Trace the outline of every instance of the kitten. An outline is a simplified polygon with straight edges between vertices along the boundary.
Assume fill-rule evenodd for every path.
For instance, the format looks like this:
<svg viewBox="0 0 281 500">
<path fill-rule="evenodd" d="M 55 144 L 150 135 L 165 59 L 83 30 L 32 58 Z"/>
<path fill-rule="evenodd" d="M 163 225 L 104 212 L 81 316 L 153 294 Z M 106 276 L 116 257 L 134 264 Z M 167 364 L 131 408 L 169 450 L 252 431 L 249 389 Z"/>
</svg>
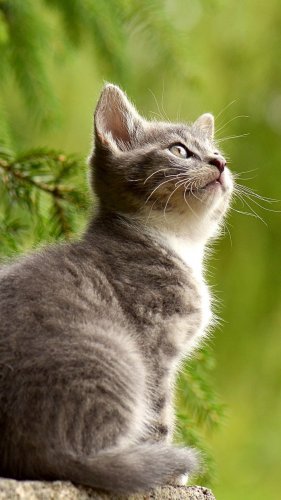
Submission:
<svg viewBox="0 0 281 500">
<path fill-rule="evenodd" d="M 179 475 L 192 473 L 197 468 L 197 454 L 194 450 L 173 446 L 173 387 L 180 363 L 198 344 L 212 318 L 208 291 L 202 276 L 202 262 L 205 244 L 218 233 L 220 223 L 229 205 L 233 183 L 224 158 L 216 148 L 213 138 L 214 118 L 206 113 L 189 125 L 145 121 L 117 86 L 105 85 L 95 112 L 95 148 L 90 160 L 92 187 L 99 201 L 98 210 L 80 241 L 47 248 L 2 268 L 0 280 L 0 475 L 20 479 L 63 479 L 106 490 L 131 492 L 145 490 L 177 480 Z"/>
</svg>

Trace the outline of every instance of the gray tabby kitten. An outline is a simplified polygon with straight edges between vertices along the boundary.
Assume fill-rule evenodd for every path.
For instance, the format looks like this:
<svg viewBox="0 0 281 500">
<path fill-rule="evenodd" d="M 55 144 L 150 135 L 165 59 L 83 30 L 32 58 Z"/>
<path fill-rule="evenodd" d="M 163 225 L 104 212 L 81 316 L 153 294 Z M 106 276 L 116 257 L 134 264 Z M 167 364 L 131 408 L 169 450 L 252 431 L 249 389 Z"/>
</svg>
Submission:
<svg viewBox="0 0 281 500">
<path fill-rule="evenodd" d="M 173 446 L 173 388 L 180 363 L 198 344 L 212 318 L 208 291 L 202 276 L 202 262 L 205 244 L 218 233 L 219 225 L 229 205 L 233 183 L 224 158 L 218 151 L 213 140 L 214 116 L 205 113 L 190 125 L 145 121 L 116 85 L 105 85 L 95 112 L 95 147 L 91 160 L 93 189 L 99 201 L 98 210 L 80 241 L 47 248 L 1 268 L 0 278 L 0 475 L 20 479 L 60 479 L 117 492 L 145 490 L 171 482 L 181 483 L 179 477 L 196 469 L 198 460 L 195 450 Z"/>
</svg>

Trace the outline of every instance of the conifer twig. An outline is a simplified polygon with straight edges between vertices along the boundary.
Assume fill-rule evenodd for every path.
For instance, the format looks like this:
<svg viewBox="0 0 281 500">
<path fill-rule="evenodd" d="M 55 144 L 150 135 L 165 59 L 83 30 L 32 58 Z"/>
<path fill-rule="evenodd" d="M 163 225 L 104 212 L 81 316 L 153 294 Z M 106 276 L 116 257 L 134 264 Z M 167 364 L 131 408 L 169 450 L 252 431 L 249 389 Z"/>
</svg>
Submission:
<svg viewBox="0 0 281 500">
<path fill-rule="evenodd" d="M 57 198 L 64 198 L 63 194 L 58 186 L 52 187 L 48 185 L 45 183 L 36 181 L 32 178 L 25 175 L 19 171 L 14 168 L 13 167 L 13 163 L 9 164 L 7 161 L 3 160 L 2 161 L 0 157 L 0 167 L 21 181 L 26 182 L 37 188 L 50 194 Z"/>
</svg>

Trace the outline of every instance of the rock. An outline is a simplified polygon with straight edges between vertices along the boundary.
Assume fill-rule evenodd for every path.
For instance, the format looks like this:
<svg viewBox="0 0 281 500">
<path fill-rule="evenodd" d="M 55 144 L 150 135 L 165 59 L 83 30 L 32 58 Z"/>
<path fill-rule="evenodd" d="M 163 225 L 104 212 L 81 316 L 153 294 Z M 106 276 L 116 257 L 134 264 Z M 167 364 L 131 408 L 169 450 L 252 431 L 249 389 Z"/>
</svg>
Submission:
<svg viewBox="0 0 281 500">
<path fill-rule="evenodd" d="M 52 482 L 30 481 L 18 481 L 10 479 L 0 479 L 0 500 L 111 500 L 204 500 L 215 500 L 213 494 L 207 488 L 196 486 L 192 486 L 188 487 L 184 486 L 168 486 L 156 489 L 145 494 L 136 494 L 128 496 L 99 492 L 87 487 L 79 486 L 74 486 L 72 483 L 59 481 Z"/>
</svg>

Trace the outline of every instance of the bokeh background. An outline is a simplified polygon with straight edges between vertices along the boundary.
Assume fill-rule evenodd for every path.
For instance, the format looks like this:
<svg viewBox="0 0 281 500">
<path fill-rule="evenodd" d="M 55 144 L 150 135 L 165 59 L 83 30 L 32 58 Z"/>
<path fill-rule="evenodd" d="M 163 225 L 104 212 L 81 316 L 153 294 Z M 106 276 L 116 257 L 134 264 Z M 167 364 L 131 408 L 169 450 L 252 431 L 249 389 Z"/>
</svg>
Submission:
<svg viewBox="0 0 281 500">
<path fill-rule="evenodd" d="M 104 80 L 122 85 L 145 117 L 189 121 L 206 111 L 215 113 L 219 144 L 230 158 L 229 166 L 242 176 L 238 181 L 265 198 L 281 199 L 281 7 L 280 0 L 152 0 L 24 0 L 0 0 L 0 253 L 2 257 L 13 255 L 53 239 L 80 232 L 85 224 L 88 203 L 85 161 L 92 144 L 92 113 Z M 215 251 L 208 264 L 208 272 L 223 321 L 208 344 L 214 354 L 208 356 L 208 382 L 219 396 L 212 395 L 215 415 L 220 425 L 204 426 L 204 441 L 215 461 L 216 476 L 212 483 L 212 488 L 218 500 L 271 500 L 280 498 L 281 425 L 281 275 L 280 271 L 281 251 L 281 203 L 250 197 L 234 202 L 225 234 L 215 245 Z M 57 196 L 51 213 L 48 188 L 54 189 L 54 170 L 57 165 L 62 178 L 69 172 L 72 197 L 64 202 Z M 180 391 L 178 407 L 184 406 L 184 397 Z M 42 187 L 40 196 L 30 179 Z M 19 173 L 17 178 L 12 174 L 15 167 Z M 20 176 L 28 178 L 27 185 Z"/>
</svg>

